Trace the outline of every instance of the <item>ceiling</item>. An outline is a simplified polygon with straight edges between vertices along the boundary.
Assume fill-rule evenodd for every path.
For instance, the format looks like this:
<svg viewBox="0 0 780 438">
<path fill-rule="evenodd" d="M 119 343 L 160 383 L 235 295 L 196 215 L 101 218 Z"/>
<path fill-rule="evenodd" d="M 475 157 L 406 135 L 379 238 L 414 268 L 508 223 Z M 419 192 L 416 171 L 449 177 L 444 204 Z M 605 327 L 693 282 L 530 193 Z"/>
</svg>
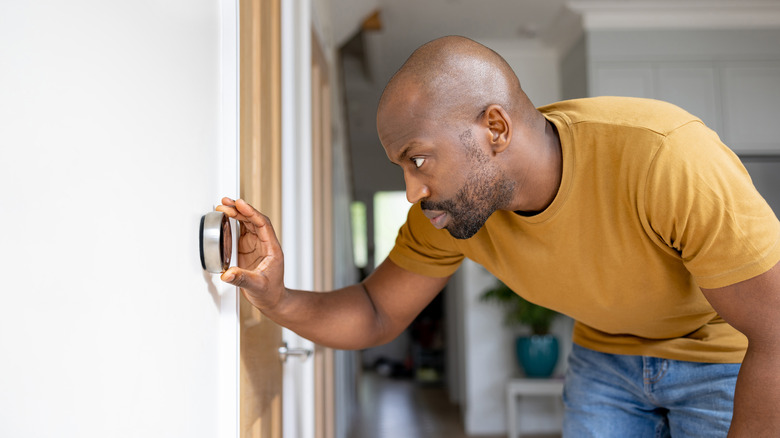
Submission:
<svg viewBox="0 0 780 438">
<path fill-rule="evenodd" d="M 369 36 L 373 58 L 372 62 L 378 74 L 378 79 L 381 83 L 405 60 L 414 49 L 431 40 L 445 35 L 461 35 L 483 42 L 496 41 L 514 41 L 525 43 L 541 38 L 556 20 L 567 11 L 563 0 L 378 0 L 382 28 Z"/>
<path fill-rule="evenodd" d="M 437 37 L 448 35 L 462 35 L 484 43 L 496 42 L 543 46 L 562 51 L 580 35 L 583 27 L 694 27 L 698 26 L 733 27 L 776 27 L 780 25 L 780 0 L 330 0 L 335 33 L 344 32 L 342 41 L 337 41 L 337 46 L 346 41 L 350 26 L 339 24 L 352 14 L 360 14 L 365 17 L 376 11 L 380 13 L 381 30 L 370 32 L 366 39 L 371 64 L 378 81 L 383 82 L 402 63 L 415 48 Z"/>
<path fill-rule="evenodd" d="M 399 41 L 407 40 L 412 41 L 429 40 L 442 35 L 458 34 L 478 39 L 516 39 L 534 36 L 547 27 L 564 8 L 564 0 L 379 0 L 384 33 L 390 38 Z"/>
</svg>

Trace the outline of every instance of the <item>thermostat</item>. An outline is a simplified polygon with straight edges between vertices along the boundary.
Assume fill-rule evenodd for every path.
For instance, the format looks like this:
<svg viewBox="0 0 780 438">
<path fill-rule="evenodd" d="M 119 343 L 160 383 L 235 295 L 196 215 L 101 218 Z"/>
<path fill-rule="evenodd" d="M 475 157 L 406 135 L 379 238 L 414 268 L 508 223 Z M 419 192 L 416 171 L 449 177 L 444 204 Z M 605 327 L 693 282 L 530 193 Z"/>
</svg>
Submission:
<svg viewBox="0 0 780 438">
<path fill-rule="evenodd" d="M 218 211 L 213 211 L 202 216 L 200 223 L 200 257 L 202 268 L 211 273 L 221 273 L 227 270 L 230 266 L 232 251 L 232 234 L 229 217 L 223 213 Z"/>
</svg>

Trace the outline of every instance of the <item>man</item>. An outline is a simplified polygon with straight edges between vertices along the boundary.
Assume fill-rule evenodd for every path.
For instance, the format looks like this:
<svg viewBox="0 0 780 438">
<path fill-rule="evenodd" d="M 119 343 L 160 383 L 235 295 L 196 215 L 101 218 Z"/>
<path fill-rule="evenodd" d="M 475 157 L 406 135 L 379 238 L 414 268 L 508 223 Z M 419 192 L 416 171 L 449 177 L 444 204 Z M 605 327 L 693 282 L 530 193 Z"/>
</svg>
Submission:
<svg viewBox="0 0 780 438">
<path fill-rule="evenodd" d="M 564 437 L 717 436 L 752 437 L 780 435 L 780 222 L 755 189 L 738 160 L 700 120 L 670 104 L 642 99 L 600 98 L 563 102 L 536 109 L 523 92 L 512 70 L 498 54 L 466 38 L 446 37 L 421 46 L 390 81 L 380 101 L 377 117 L 378 134 L 389 159 L 403 170 L 409 202 L 415 203 L 390 255 L 364 282 L 325 295 L 286 289 L 283 284 L 283 254 L 268 220 L 244 202 L 225 199 L 218 209 L 243 222 L 238 267 L 223 273 L 223 280 L 241 287 L 248 300 L 273 320 L 320 344 L 352 350 L 380 344 L 395 338 L 437 294 L 465 256 L 483 265 L 519 294 L 576 319 L 565 387 Z"/>
</svg>

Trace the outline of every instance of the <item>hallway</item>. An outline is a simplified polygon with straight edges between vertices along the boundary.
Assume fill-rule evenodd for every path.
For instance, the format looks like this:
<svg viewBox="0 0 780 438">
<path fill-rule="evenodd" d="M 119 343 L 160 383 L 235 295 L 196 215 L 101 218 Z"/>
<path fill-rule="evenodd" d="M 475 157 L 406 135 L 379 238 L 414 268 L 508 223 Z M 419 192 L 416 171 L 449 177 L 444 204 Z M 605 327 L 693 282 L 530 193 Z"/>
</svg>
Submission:
<svg viewBox="0 0 780 438">
<path fill-rule="evenodd" d="M 467 436 L 464 432 L 458 406 L 451 403 L 445 389 L 440 386 L 421 385 L 410 379 L 395 379 L 381 376 L 367 371 L 362 378 L 358 393 L 359 406 L 348 438 L 477 438 Z M 504 435 L 480 436 L 480 438 L 505 438 Z M 523 438 L 534 438 L 530 434 Z"/>
</svg>

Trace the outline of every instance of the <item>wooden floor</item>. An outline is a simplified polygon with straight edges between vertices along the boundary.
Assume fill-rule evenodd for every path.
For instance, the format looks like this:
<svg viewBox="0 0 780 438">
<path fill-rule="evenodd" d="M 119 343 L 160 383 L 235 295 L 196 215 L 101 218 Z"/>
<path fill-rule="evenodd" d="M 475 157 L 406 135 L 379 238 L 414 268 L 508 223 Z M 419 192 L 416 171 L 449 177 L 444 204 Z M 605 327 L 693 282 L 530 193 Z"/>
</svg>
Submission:
<svg viewBox="0 0 780 438">
<path fill-rule="evenodd" d="M 393 379 L 380 376 L 373 373 L 365 373 L 360 384 L 359 395 L 359 406 L 349 438 L 476 438 L 465 434 L 458 406 L 451 403 L 444 387 L 420 385 L 409 379 Z M 503 435 L 479 438 L 506 438 Z M 522 438 L 533 438 L 529 434 Z"/>
</svg>

